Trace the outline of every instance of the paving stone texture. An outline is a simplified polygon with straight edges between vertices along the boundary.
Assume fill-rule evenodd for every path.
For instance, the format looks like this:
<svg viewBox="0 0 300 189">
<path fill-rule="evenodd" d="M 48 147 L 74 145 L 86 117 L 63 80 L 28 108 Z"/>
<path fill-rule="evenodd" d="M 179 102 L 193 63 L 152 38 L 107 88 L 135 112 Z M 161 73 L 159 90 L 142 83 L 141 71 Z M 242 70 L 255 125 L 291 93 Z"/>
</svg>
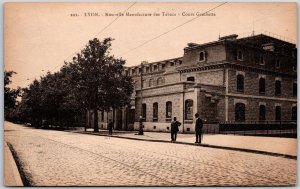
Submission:
<svg viewBox="0 0 300 189">
<path fill-rule="evenodd" d="M 86 135 L 69 132 L 35 129 L 5 122 L 5 141 L 12 145 L 18 156 L 25 175 L 31 186 L 175 186 L 279 186 L 296 185 L 297 160 L 258 154 L 186 145 L 167 143 L 156 143 L 144 141 L 139 141 L 101 136 Z"/>
</svg>

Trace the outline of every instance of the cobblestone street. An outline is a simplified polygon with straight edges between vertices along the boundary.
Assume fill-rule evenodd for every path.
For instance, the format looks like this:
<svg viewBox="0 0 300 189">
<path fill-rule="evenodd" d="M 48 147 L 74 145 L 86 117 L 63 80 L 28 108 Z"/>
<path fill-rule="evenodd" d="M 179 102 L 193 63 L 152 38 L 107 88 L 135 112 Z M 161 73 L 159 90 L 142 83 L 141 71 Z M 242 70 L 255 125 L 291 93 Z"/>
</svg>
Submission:
<svg viewBox="0 0 300 189">
<path fill-rule="evenodd" d="M 167 143 L 139 141 L 108 137 L 106 136 L 96 136 L 49 130 L 41 130 L 5 122 L 5 142 L 12 146 L 18 157 L 24 173 L 30 185 L 35 186 L 156 186 L 275 186 L 295 185 L 296 181 L 297 161 L 292 159 L 235 151 Z"/>
</svg>

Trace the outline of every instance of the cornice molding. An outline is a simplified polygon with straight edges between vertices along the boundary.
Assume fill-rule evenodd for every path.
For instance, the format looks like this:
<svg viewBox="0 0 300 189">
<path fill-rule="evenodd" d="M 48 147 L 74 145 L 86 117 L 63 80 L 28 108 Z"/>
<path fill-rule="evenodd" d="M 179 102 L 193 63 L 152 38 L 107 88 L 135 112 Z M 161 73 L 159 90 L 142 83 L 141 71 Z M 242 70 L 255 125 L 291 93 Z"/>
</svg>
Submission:
<svg viewBox="0 0 300 189">
<path fill-rule="evenodd" d="M 225 62 L 221 62 L 219 63 L 208 65 L 202 66 L 196 65 L 188 67 L 182 67 L 177 69 L 178 72 L 183 73 L 193 72 L 207 70 L 211 70 L 221 68 L 233 68 L 238 69 L 244 71 L 248 71 L 255 72 L 263 74 L 269 74 L 276 75 L 293 78 L 297 78 L 297 74 L 292 74 L 276 71 L 264 69 L 248 66 L 243 65 L 234 63 Z"/>
</svg>

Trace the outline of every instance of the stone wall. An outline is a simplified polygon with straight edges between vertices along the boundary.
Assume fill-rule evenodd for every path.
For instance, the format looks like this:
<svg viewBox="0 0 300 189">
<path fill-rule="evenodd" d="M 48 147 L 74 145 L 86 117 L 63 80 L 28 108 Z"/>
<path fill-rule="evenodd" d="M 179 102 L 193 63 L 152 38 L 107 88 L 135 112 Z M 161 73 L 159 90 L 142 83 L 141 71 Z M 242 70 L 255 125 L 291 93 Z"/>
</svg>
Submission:
<svg viewBox="0 0 300 189">
<path fill-rule="evenodd" d="M 245 117 L 246 121 L 255 121 L 259 120 L 259 107 L 260 103 L 265 103 L 266 107 L 266 120 L 275 120 L 275 106 L 280 104 L 281 108 L 281 120 L 291 120 L 292 118 L 292 108 L 295 103 L 295 102 L 279 100 L 259 99 L 246 98 L 236 97 L 229 97 L 228 104 L 228 120 L 230 121 L 234 121 L 235 119 L 235 102 L 243 102 L 245 105 Z"/>
<path fill-rule="evenodd" d="M 290 78 L 286 77 L 279 77 L 274 75 L 268 74 L 262 74 L 255 72 L 243 71 L 239 70 L 229 69 L 228 72 L 228 92 L 231 93 L 236 93 L 248 95 L 265 96 L 271 97 L 275 97 L 275 84 L 276 78 L 280 78 L 281 80 L 281 95 L 277 97 L 284 98 L 293 98 L 293 84 L 295 80 L 295 79 Z M 237 92 L 237 73 L 243 73 L 245 74 L 244 81 L 244 92 Z M 265 95 L 259 94 L 259 78 L 262 76 L 266 77 L 265 78 Z"/>
</svg>

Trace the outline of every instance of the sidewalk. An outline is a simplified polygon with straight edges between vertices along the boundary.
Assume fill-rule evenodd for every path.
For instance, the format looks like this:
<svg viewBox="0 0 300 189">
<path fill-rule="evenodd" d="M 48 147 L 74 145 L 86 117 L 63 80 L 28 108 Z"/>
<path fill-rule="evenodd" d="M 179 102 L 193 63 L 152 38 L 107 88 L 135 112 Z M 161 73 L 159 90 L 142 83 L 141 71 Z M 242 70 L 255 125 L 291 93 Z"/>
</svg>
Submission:
<svg viewBox="0 0 300 189">
<path fill-rule="evenodd" d="M 8 146 L 4 140 L 4 186 L 23 186 L 23 185 L 18 169 L 14 159 L 10 150 Z"/>
<path fill-rule="evenodd" d="M 203 136 L 203 140 L 201 145 L 199 146 L 234 150 L 264 154 L 278 156 L 283 156 L 289 158 L 296 159 L 297 155 L 297 139 L 293 138 L 266 137 L 254 136 L 227 135 L 219 135 L 221 134 L 214 135 L 210 135 L 208 134 Z M 140 140 L 158 142 L 171 142 L 170 133 L 154 132 L 144 132 L 144 135 L 137 135 L 137 131 L 130 132 L 128 131 L 114 131 L 112 137 Z M 178 134 L 176 143 L 182 144 L 193 145 L 199 145 L 194 143 L 195 141 L 195 134 Z M 72 132 L 105 136 L 109 134 L 107 130 L 102 130 L 98 133 L 93 133 L 91 129 L 85 132 L 83 131 L 70 131 Z"/>
</svg>

